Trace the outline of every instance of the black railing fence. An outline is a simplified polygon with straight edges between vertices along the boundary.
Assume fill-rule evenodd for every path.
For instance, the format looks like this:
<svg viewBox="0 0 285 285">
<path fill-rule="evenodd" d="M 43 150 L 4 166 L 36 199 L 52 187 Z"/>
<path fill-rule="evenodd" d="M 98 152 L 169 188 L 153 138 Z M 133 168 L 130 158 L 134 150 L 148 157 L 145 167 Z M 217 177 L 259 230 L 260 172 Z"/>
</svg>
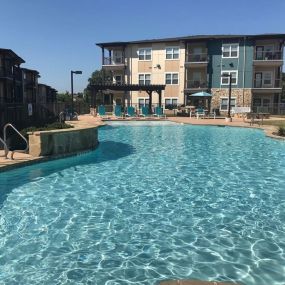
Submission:
<svg viewBox="0 0 285 285">
<path fill-rule="evenodd" d="M 17 129 L 20 129 L 31 126 L 41 126 L 45 124 L 54 122 L 59 119 L 59 114 L 63 111 L 71 111 L 71 104 L 63 102 L 54 102 L 56 103 L 38 104 L 32 104 L 0 103 L 0 131 L 6 123 L 11 123 L 15 125 Z M 90 111 L 90 105 L 86 103 L 80 102 L 74 102 L 74 111 L 80 114 L 88 114 Z"/>
</svg>

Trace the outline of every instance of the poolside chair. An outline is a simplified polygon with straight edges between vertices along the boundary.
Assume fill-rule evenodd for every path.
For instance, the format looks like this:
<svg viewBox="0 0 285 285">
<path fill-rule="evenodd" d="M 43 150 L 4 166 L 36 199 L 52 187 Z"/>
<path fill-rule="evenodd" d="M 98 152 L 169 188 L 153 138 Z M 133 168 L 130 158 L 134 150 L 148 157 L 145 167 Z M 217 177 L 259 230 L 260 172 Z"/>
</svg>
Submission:
<svg viewBox="0 0 285 285">
<path fill-rule="evenodd" d="M 99 106 L 98 107 L 98 114 L 97 115 L 102 118 L 106 118 L 107 117 L 105 109 L 105 106 L 101 105 Z"/>
<path fill-rule="evenodd" d="M 166 118 L 166 116 L 163 112 L 163 109 L 162 108 L 158 106 L 159 107 L 155 107 L 155 111 L 154 116 L 158 117 L 158 118 L 162 117 Z"/>
<path fill-rule="evenodd" d="M 204 109 L 200 108 L 199 107 L 196 111 L 196 117 L 198 120 L 200 116 L 201 117 L 205 118 L 205 113 Z"/>
<path fill-rule="evenodd" d="M 114 112 L 114 116 L 118 118 L 122 118 L 123 117 L 122 110 L 120 105 L 115 105 Z"/>
<path fill-rule="evenodd" d="M 131 106 L 129 106 L 128 105 L 127 110 L 126 116 L 129 117 L 137 117 L 136 113 L 135 112 L 135 108 Z"/>
<path fill-rule="evenodd" d="M 144 106 L 141 108 L 141 112 L 139 116 L 146 117 L 150 117 L 151 115 L 149 112 L 149 107 Z"/>
</svg>

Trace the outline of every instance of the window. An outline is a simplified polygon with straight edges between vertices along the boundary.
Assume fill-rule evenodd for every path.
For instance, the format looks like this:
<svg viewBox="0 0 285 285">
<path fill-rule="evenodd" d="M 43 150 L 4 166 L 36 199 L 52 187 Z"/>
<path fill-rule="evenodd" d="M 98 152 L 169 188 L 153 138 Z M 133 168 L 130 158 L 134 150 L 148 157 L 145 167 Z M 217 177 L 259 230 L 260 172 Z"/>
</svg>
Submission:
<svg viewBox="0 0 285 285">
<path fill-rule="evenodd" d="M 263 75 L 263 82 L 264 86 L 271 86 L 272 84 L 272 73 L 270 72 L 264 72 Z"/>
<path fill-rule="evenodd" d="M 238 57 L 239 47 L 239 45 L 237 44 L 224 44 L 222 47 L 222 57 L 225 58 L 233 58 Z"/>
<path fill-rule="evenodd" d="M 236 71 L 222 71 L 221 74 L 221 84 L 224 85 L 229 85 L 230 81 L 230 77 L 228 77 L 228 75 L 232 74 L 232 85 L 237 85 L 237 78 L 238 80 L 237 76 L 238 72 Z M 225 75 L 227 76 L 224 76 Z"/>
<path fill-rule="evenodd" d="M 165 108 L 168 109 L 174 109 L 172 108 L 177 107 L 178 101 L 178 99 L 176 98 L 169 98 L 165 99 Z"/>
<path fill-rule="evenodd" d="M 139 60 L 151 60 L 151 55 L 152 49 L 150 48 L 142 48 L 138 50 L 138 54 Z"/>
<path fill-rule="evenodd" d="M 165 84 L 178 84 L 178 73 L 166 73 L 165 76 Z"/>
<path fill-rule="evenodd" d="M 147 98 L 140 98 L 138 99 L 139 109 L 140 109 L 145 106 L 148 106 L 149 104 L 149 99 Z"/>
<path fill-rule="evenodd" d="M 228 98 L 221 98 L 220 109 L 222 111 L 227 111 L 228 109 Z M 231 98 L 231 108 L 235 107 L 236 105 L 236 98 Z"/>
<path fill-rule="evenodd" d="M 166 59 L 179 59 L 179 47 L 167 47 L 166 50 Z"/>
<path fill-rule="evenodd" d="M 120 75 L 116 75 L 115 78 L 115 83 L 118 84 L 122 84 L 122 76 Z"/>
<path fill-rule="evenodd" d="M 139 84 L 142 85 L 147 85 L 151 84 L 151 75 L 149 74 L 139 74 Z"/>
</svg>

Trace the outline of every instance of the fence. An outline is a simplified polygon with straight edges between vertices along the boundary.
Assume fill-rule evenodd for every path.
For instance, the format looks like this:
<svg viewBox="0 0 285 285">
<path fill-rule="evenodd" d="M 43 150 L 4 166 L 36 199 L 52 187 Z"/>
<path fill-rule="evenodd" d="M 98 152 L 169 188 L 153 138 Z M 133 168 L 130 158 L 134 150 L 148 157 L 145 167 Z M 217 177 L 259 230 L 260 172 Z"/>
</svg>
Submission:
<svg viewBox="0 0 285 285">
<path fill-rule="evenodd" d="M 71 110 L 71 104 L 66 102 L 61 103 L 55 102 L 56 103 L 38 104 L 12 104 L 0 103 L 0 131 L 7 122 L 14 124 L 16 128 L 21 129 L 30 126 L 40 126 L 47 123 L 51 123 L 57 121 L 59 113 L 66 110 Z M 74 111 L 80 114 L 85 114 L 90 112 L 90 108 L 89 104 L 84 103 L 80 102 L 74 102 Z"/>
</svg>

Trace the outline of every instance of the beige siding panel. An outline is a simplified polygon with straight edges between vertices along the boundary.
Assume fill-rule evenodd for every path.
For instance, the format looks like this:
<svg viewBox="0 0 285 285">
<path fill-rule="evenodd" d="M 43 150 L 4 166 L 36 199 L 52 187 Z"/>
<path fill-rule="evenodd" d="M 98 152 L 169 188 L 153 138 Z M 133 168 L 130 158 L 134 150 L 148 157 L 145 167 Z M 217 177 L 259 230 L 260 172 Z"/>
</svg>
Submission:
<svg viewBox="0 0 285 285">
<path fill-rule="evenodd" d="M 152 62 L 150 61 L 138 61 L 138 73 L 151 73 L 152 71 Z"/>
<path fill-rule="evenodd" d="M 180 68 L 180 60 L 165 60 L 165 72 L 179 72 Z"/>
<path fill-rule="evenodd" d="M 164 97 L 179 97 L 180 93 L 179 95 L 180 90 L 179 85 L 166 85 L 164 93 Z"/>
</svg>

